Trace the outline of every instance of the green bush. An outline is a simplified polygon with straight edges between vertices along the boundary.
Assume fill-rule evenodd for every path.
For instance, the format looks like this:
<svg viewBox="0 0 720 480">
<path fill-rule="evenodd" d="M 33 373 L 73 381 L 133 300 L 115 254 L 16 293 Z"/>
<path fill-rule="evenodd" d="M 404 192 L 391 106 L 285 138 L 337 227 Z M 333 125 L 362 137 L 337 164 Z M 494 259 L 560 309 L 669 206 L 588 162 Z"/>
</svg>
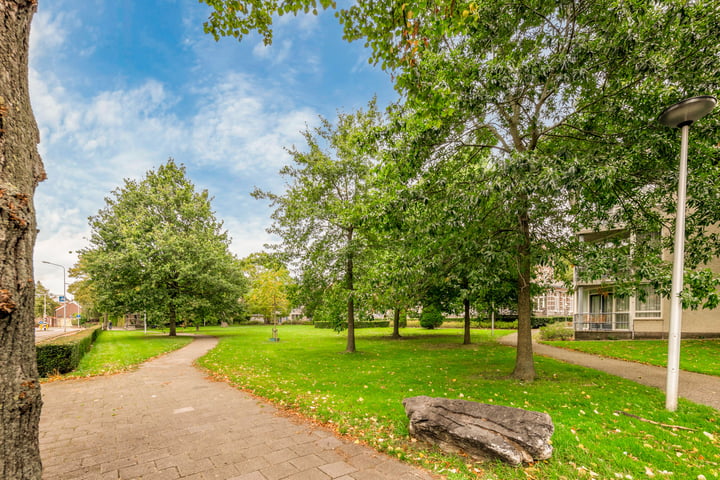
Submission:
<svg viewBox="0 0 720 480">
<path fill-rule="evenodd" d="M 517 321 L 500 321 L 496 320 L 494 324 L 494 329 L 506 329 L 517 330 L 518 325 Z M 483 319 L 484 320 L 476 320 L 475 323 L 478 327 L 482 328 L 489 329 L 493 327 L 491 320 L 487 320 Z"/>
<path fill-rule="evenodd" d="M 540 338 L 547 341 L 556 340 L 572 340 L 574 337 L 574 331 L 572 327 L 568 327 L 563 323 L 553 323 L 540 328 Z"/>
<path fill-rule="evenodd" d="M 100 326 L 83 330 L 73 335 L 65 336 L 52 339 L 39 343 L 36 347 L 36 353 L 39 376 L 46 377 L 52 374 L 62 374 L 67 373 L 75 369 L 84 355 L 90 350 L 92 344 L 99 334 L 101 330 Z"/>
<path fill-rule="evenodd" d="M 531 328 L 536 329 L 548 325 L 560 322 L 571 322 L 573 317 L 531 317 Z M 495 328 L 502 329 L 517 329 L 517 315 L 512 316 L 497 316 L 495 322 Z M 473 320 L 474 324 L 481 328 L 491 328 L 491 320 L 487 318 L 478 318 Z"/>
<path fill-rule="evenodd" d="M 363 328 L 382 328 L 390 326 L 390 321 L 384 320 L 382 321 L 355 321 L 354 324 L 356 329 Z M 336 328 L 337 324 L 338 323 L 326 321 L 314 321 L 314 328 L 324 328 L 329 329 Z M 342 322 L 341 326 L 343 330 L 347 329 L 347 322 Z"/>
<path fill-rule="evenodd" d="M 540 328 L 544 326 L 549 325 L 556 323 L 563 322 L 572 322 L 572 317 L 532 317 L 531 322 L 532 328 Z"/>
<path fill-rule="evenodd" d="M 420 316 L 420 327 L 428 329 L 433 329 L 438 327 L 442 324 L 444 319 L 440 309 L 434 306 L 429 306 L 424 308 Z"/>
</svg>

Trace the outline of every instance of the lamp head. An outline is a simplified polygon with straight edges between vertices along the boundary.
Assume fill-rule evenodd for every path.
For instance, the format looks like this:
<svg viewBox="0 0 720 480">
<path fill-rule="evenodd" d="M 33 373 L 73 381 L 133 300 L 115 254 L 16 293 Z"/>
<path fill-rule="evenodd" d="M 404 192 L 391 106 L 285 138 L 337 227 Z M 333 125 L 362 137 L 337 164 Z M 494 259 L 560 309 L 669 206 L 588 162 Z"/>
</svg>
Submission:
<svg viewBox="0 0 720 480">
<path fill-rule="evenodd" d="M 691 124 L 707 115 L 713 110 L 717 103 L 717 98 L 710 96 L 697 96 L 679 102 L 665 109 L 658 118 L 659 122 L 666 126 L 673 127 L 680 127 Z"/>
</svg>

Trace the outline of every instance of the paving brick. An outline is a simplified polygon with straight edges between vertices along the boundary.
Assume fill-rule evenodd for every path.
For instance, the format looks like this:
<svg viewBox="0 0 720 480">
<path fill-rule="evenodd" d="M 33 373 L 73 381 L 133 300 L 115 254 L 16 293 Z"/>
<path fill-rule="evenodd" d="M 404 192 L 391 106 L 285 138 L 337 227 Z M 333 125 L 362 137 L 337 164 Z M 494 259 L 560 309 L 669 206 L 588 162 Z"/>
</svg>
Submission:
<svg viewBox="0 0 720 480">
<path fill-rule="evenodd" d="M 272 465 L 261 470 L 260 473 L 265 476 L 268 480 L 278 480 L 286 478 L 291 475 L 296 473 L 300 470 L 292 464 L 288 462 L 283 462 L 283 463 Z"/>
<path fill-rule="evenodd" d="M 323 459 L 318 456 L 314 454 L 310 454 L 290 460 L 290 462 L 295 466 L 301 471 L 320 466 L 326 463 Z"/>
<path fill-rule="evenodd" d="M 154 473 L 148 474 L 142 477 L 142 480 L 175 480 L 180 478 L 180 475 L 176 467 L 171 467 Z"/>
<path fill-rule="evenodd" d="M 326 474 L 318 469 L 312 469 L 297 473 L 285 478 L 284 480 L 329 480 L 332 478 Z"/>
<path fill-rule="evenodd" d="M 371 469 L 385 460 L 376 454 L 369 453 L 364 451 L 363 453 L 353 456 L 347 459 L 347 463 L 359 470 L 367 469 Z"/>
<path fill-rule="evenodd" d="M 254 472 L 248 473 L 228 479 L 229 480 L 267 480 L 260 472 L 256 471 Z"/>
<path fill-rule="evenodd" d="M 285 462 L 292 459 L 297 458 L 297 454 L 289 448 L 285 448 L 280 450 L 274 451 L 269 451 L 269 453 L 265 454 L 264 457 L 268 462 L 272 464 Z"/>
<path fill-rule="evenodd" d="M 124 479 L 125 478 L 133 478 L 140 477 L 154 473 L 156 473 L 158 470 L 154 462 L 148 462 L 139 464 L 119 469 L 120 477 Z"/>
<path fill-rule="evenodd" d="M 226 465 L 226 466 L 214 468 L 211 470 L 203 473 L 203 477 L 207 480 L 227 480 L 225 479 L 236 477 L 239 473 L 237 469 L 234 465 Z"/>
<path fill-rule="evenodd" d="M 270 465 L 265 458 L 261 457 L 256 457 L 239 463 L 235 465 L 241 474 L 244 473 L 249 473 L 254 471 L 258 471 Z"/>
<path fill-rule="evenodd" d="M 209 471 L 213 469 L 214 467 L 213 463 L 207 458 L 196 460 L 187 460 L 183 462 L 178 464 L 177 467 L 180 473 L 181 477 L 185 477 L 197 473 Z"/>
<path fill-rule="evenodd" d="M 319 469 L 328 475 L 333 478 L 337 478 L 342 476 L 353 472 L 358 470 L 356 468 L 342 461 L 324 465 L 318 467 Z"/>
</svg>

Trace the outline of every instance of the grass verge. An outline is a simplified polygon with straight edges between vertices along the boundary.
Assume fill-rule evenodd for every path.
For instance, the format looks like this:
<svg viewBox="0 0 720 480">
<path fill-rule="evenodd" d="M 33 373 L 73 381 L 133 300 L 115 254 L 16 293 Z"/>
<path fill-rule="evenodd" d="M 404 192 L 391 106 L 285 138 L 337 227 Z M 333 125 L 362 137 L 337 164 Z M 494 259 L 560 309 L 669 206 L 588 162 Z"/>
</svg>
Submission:
<svg viewBox="0 0 720 480">
<path fill-rule="evenodd" d="M 62 378 L 70 378 L 109 374 L 126 371 L 156 356 L 178 349 L 192 341 L 192 337 L 185 336 L 171 337 L 166 335 L 150 334 L 146 335 L 141 331 L 110 330 L 101 332 L 89 352 L 83 357 L 78 366 L 74 371 L 62 376 Z"/>
<path fill-rule="evenodd" d="M 394 457 L 426 467 L 453 479 L 620 479 L 663 478 L 687 479 L 720 478 L 720 411 L 681 400 L 678 413 L 663 411 L 664 393 L 611 375 L 545 358 L 536 358 L 537 382 L 523 383 L 507 378 L 514 366 L 515 350 L 498 344 L 485 331 L 473 330 L 473 345 L 463 346 L 461 330 L 441 329 L 430 331 L 405 328 L 403 340 L 390 340 L 389 329 L 367 329 L 356 331 L 359 353 L 344 355 L 345 335 L 303 326 L 281 326 L 279 343 L 271 343 L 269 326 L 224 329 L 220 344 L 197 362 L 212 371 L 216 377 L 291 410 L 332 427 Z M 477 464 L 461 456 L 443 454 L 409 439 L 402 398 L 416 395 L 442 396 L 542 411 L 551 415 L 556 429 L 553 439 L 555 453 L 550 460 L 516 469 L 496 462 Z M 629 413 L 664 424 L 683 426 L 694 430 L 674 429 L 648 423 L 617 412 Z"/>
<path fill-rule="evenodd" d="M 623 340 L 601 341 L 584 341 L 545 341 L 544 344 L 593 354 L 608 357 L 638 362 L 663 367 L 667 366 L 668 344 L 667 340 Z M 710 375 L 720 376 L 720 339 L 688 339 L 681 341 L 680 369 Z"/>
</svg>

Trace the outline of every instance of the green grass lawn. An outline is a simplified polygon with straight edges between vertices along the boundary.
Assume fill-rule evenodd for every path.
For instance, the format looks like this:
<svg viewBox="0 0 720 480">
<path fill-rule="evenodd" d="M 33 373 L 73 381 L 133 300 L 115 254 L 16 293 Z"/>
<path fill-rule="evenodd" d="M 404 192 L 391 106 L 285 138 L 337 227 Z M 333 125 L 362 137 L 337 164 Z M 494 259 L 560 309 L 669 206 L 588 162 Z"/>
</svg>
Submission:
<svg viewBox="0 0 720 480">
<path fill-rule="evenodd" d="M 606 374 L 546 358 L 535 358 L 539 380 L 526 384 L 508 378 L 514 366 L 515 349 L 498 345 L 487 331 L 473 330 L 473 345 L 463 347 L 461 330 L 445 329 L 435 330 L 403 329 L 404 340 L 390 340 L 390 329 L 365 329 L 357 331 L 358 354 L 344 354 L 346 335 L 302 326 L 280 326 L 280 343 L 269 342 L 270 327 L 248 327 L 206 330 L 202 333 L 222 333 L 220 345 L 197 362 L 214 372 L 216 377 L 332 427 L 391 455 L 448 475 L 452 479 L 623 479 L 662 478 L 687 479 L 720 478 L 720 411 L 681 400 L 678 412 L 665 412 L 663 392 Z M 556 451 L 550 460 L 518 469 L 495 463 L 475 464 L 463 457 L 441 454 L 409 439 L 402 398 L 416 395 L 441 396 L 523 408 L 550 413 L 556 430 L 552 441 Z M 661 423 L 689 427 L 696 431 L 666 428 L 620 414 L 619 410 Z"/>
<path fill-rule="evenodd" d="M 63 378 L 74 377 L 81 377 L 115 373 L 127 370 L 149 359 L 184 346 L 192 341 L 192 337 L 183 336 L 175 337 L 153 333 L 146 335 L 141 331 L 110 330 L 101 332 L 91 349 L 82 359 L 77 369 L 63 376 Z"/>
<path fill-rule="evenodd" d="M 554 341 L 542 342 L 548 345 L 590 353 L 603 356 L 644 363 L 663 367 L 667 365 L 668 344 L 667 340 L 624 340 L 602 341 L 586 341 Z M 720 376 L 720 339 L 689 339 L 681 341 L 680 369 L 710 375 Z"/>
</svg>

